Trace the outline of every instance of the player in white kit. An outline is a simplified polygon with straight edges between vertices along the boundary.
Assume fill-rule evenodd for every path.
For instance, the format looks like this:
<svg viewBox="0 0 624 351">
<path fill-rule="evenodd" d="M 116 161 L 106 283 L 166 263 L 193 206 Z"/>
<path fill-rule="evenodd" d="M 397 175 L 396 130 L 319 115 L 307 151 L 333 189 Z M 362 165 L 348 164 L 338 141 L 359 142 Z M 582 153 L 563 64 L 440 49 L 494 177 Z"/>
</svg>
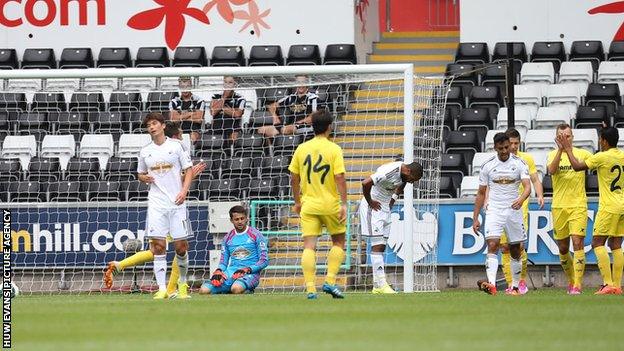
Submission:
<svg viewBox="0 0 624 351">
<path fill-rule="evenodd" d="M 192 162 L 188 153 L 184 151 L 181 143 L 165 136 L 165 121 L 162 113 L 150 113 L 145 118 L 144 123 L 153 141 L 140 151 L 138 167 L 139 180 L 150 184 L 148 203 L 146 235 L 150 239 L 150 249 L 154 255 L 154 271 L 159 290 L 154 296 L 154 300 L 167 298 L 166 281 L 167 262 L 166 257 L 166 240 L 168 233 L 173 241 L 180 274 L 178 282 L 178 298 L 188 298 L 188 286 L 186 280 L 188 265 L 188 238 L 192 235 L 185 202 L 193 177 L 192 172 L 185 172 L 183 182 L 179 174 L 192 167 Z"/>
<path fill-rule="evenodd" d="M 473 214 L 473 229 L 475 233 L 480 235 L 480 228 L 479 215 L 484 203 L 486 191 L 489 187 L 489 198 L 486 212 L 485 235 L 487 246 L 486 272 L 488 281 L 478 281 L 479 288 L 489 294 L 496 295 L 496 278 L 498 267 L 498 253 L 501 234 L 505 231 L 507 235 L 511 257 L 512 287 L 508 294 L 519 295 L 518 286 L 522 267 L 521 256 L 521 243 L 526 240 L 526 230 L 523 222 L 522 205 L 530 195 L 531 187 L 527 164 L 517 156 L 510 153 L 510 144 L 509 137 L 504 133 L 497 133 L 494 137 L 494 144 L 497 155 L 484 163 L 479 174 L 479 187 Z M 522 183 L 524 192 L 519 196 L 519 187 Z"/>
<path fill-rule="evenodd" d="M 407 164 L 398 161 L 381 165 L 374 174 L 368 177 L 362 182 L 363 198 L 360 203 L 359 212 L 362 236 L 367 237 L 371 246 L 370 256 L 373 269 L 373 278 L 374 284 L 372 294 L 396 293 L 386 281 L 384 265 L 384 254 L 391 227 L 391 209 L 395 202 L 402 193 L 407 182 L 413 183 L 419 180 L 423 174 L 423 168 L 418 162 Z"/>
</svg>

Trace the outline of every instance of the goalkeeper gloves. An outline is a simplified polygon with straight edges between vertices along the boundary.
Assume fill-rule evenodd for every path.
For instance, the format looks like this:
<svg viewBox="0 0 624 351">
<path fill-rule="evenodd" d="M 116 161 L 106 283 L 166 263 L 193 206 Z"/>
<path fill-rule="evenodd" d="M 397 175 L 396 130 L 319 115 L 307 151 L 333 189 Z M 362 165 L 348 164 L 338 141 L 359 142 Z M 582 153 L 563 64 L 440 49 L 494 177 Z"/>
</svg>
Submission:
<svg viewBox="0 0 624 351">
<path fill-rule="evenodd" d="M 224 272 L 220 269 L 216 269 L 210 279 L 211 283 L 214 287 L 219 287 L 226 281 L 227 277 Z"/>
<path fill-rule="evenodd" d="M 241 278 L 247 274 L 250 274 L 252 271 L 250 267 L 246 267 L 237 270 L 233 273 L 232 278 L 235 280 Z"/>
</svg>

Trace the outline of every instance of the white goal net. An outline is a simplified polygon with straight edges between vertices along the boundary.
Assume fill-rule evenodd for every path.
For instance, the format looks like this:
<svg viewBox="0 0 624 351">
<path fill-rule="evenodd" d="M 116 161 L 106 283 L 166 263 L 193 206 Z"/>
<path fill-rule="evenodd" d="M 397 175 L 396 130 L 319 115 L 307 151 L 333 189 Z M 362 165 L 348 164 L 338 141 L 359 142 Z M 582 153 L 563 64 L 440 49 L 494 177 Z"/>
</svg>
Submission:
<svg viewBox="0 0 624 351">
<path fill-rule="evenodd" d="M 409 65 L 365 65 L 361 66 L 321 66 L 231 68 L 105 69 L 0 72 L 3 90 L 0 94 L 0 178 L 0 206 L 11 211 L 11 263 L 13 279 L 23 294 L 40 293 L 150 292 L 156 289 L 151 262 L 125 269 L 114 277 L 112 289 L 103 284 L 103 271 L 109 261 L 120 261 L 148 247 L 145 236 L 147 186 L 136 179 L 137 154 L 150 140 L 141 123 L 147 113 L 160 112 L 182 129 L 182 143 L 195 164 L 203 161 L 207 168 L 194 179 L 187 202 L 193 237 L 189 243 L 189 280 L 195 290 L 207 279 L 217 263 L 222 239 L 231 228 L 227 212 L 234 204 L 244 204 L 249 210 L 250 224 L 258 228 L 269 241 L 269 266 L 263 271 L 257 292 L 303 292 L 304 284 L 299 260 L 303 249 L 298 217 L 293 211 L 288 165 L 295 148 L 313 136 L 303 119 L 315 110 L 326 109 L 334 115 L 333 141 L 342 147 L 345 159 L 349 206 L 345 259 L 336 282 L 348 291 L 368 291 L 373 286 L 369 243 L 361 236 L 357 207 L 362 196 L 361 182 L 383 164 L 397 160 L 421 162 L 425 174 L 393 208 L 391 232 L 385 255 L 387 280 L 397 291 L 437 291 L 436 251 L 442 131 L 447 85 L 443 79 L 414 77 Z M 332 244 L 329 236 L 320 238 L 317 249 L 318 285 L 322 284 L 327 254 Z M 171 269 L 174 248 L 169 244 L 167 260 Z"/>
</svg>

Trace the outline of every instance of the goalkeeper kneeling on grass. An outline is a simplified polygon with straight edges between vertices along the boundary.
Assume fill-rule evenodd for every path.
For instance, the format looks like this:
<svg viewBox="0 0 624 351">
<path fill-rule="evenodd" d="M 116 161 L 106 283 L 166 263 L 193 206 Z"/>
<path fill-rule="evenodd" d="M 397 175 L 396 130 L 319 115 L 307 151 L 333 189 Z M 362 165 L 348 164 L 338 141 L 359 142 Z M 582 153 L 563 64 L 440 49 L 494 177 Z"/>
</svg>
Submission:
<svg viewBox="0 0 624 351">
<path fill-rule="evenodd" d="M 242 206 L 233 206 L 229 212 L 230 220 L 234 227 L 223 239 L 220 262 L 218 267 L 212 275 L 210 279 L 203 284 L 200 290 L 200 294 L 240 294 L 253 291 L 259 284 L 260 272 L 269 264 L 267 242 L 263 235 L 255 228 L 248 226 L 248 217 L 247 210 Z"/>
</svg>

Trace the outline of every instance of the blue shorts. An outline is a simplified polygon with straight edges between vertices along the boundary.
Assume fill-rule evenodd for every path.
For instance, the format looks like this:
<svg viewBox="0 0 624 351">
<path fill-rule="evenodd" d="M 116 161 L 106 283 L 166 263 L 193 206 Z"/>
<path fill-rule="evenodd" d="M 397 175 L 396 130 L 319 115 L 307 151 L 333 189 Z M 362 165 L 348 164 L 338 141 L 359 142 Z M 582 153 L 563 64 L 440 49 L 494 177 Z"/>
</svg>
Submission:
<svg viewBox="0 0 624 351">
<path fill-rule="evenodd" d="M 235 280 L 229 277 L 220 287 L 216 287 L 211 284 L 210 280 L 206 280 L 202 286 L 202 287 L 210 289 L 211 294 L 227 294 L 231 292 L 231 288 L 233 284 L 238 284 L 244 286 L 247 292 L 253 292 L 255 288 L 259 285 L 260 275 L 258 274 L 248 274 L 243 277 Z"/>
</svg>

